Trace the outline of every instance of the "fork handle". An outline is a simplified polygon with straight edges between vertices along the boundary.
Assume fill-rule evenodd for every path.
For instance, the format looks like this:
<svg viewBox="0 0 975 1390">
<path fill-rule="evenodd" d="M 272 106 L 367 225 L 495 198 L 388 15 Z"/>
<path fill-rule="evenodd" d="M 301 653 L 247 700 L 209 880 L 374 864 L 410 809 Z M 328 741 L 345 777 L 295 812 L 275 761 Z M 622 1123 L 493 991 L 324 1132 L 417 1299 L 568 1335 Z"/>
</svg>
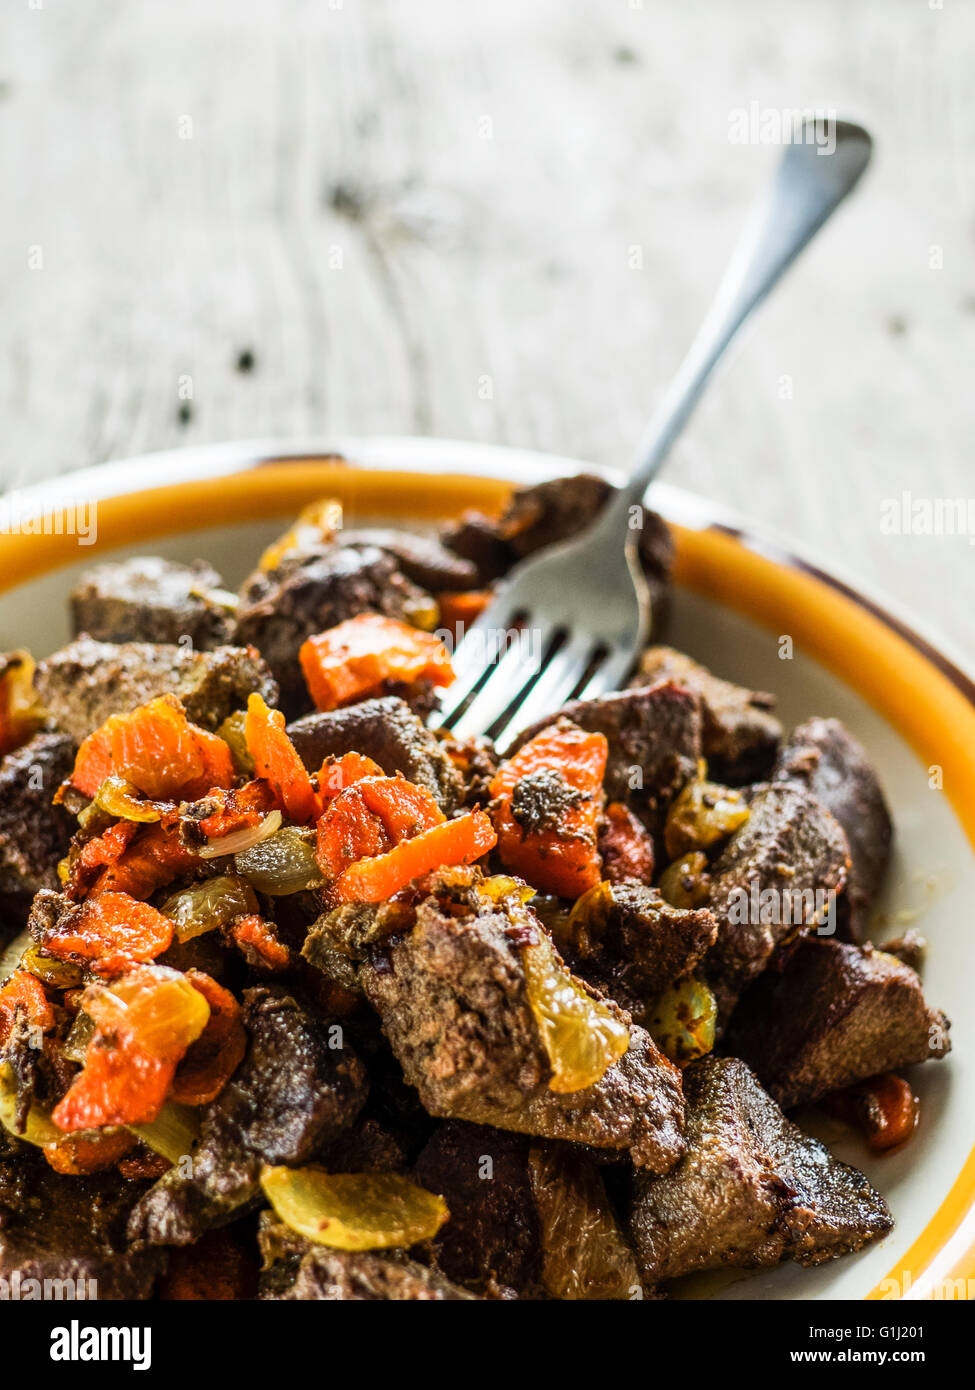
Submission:
<svg viewBox="0 0 975 1390">
<path fill-rule="evenodd" d="M 733 254 L 712 305 L 654 416 L 642 441 L 631 476 L 605 511 L 613 513 L 607 527 L 620 525 L 620 515 L 640 503 L 697 402 L 722 355 L 756 308 L 762 303 L 784 273 L 857 182 L 869 160 L 872 142 L 866 130 L 852 123 L 835 121 L 835 148 L 829 153 L 824 143 L 805 143 L 806 137 L 814 141 L 818 132 L 808 124 L 800 128 L 780 161 L 774 181 L 752 215 Z"/>
</svg>

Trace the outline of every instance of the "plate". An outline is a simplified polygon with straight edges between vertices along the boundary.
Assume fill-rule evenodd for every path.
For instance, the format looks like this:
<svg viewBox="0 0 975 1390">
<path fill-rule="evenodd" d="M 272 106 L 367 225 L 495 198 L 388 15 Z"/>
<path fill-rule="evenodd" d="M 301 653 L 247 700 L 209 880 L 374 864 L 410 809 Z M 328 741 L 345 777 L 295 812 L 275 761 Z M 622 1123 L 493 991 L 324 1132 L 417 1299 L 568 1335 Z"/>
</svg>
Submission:
<svg viewBox="0 0 975 1390">
<path fill-rule="evenodd" d="M 672 523 L 677 543 L 676 593 L 668 640 L 732 680 L 775 691 L 787 727 L 814 714 L 837 715 L 857 733 L 880 772 L 896 822 L 896 853 L 873 935 L 878 942 L 915 924 L 928 939 L 925 993 L 953 1019 L 953 1051 L 947 1061 L 913 1069 L 909 1076 L 921 1099 L 921 1126 L 901 1151 L 875 1157 L 840 1127 L 818 1131 L 840 1156 L 864 1169 L 889 1202 L 897 1224 L 889 1237 L 858 1254 L 805 1271 L 791 1265 L 750 1273 L 738 1271 L 685 1282 L 683 1296 L 731 1299 L 964 1298 L 975 1291 L 975 1110 L 972 1104 L 975 1025 L 967 1006 L 975 968 L 975 935 L 969 925 L 975 882 L 975 683 L 940 641 L 875 595 L 704 499 L 658 483 L 650 501 Z M 450 441 L 392 437 L 236 444 L 157 454 L 79 472 L 20 492 L 7 505 L 0 537 L 0 650 L 23 645 L 42 656 L 69 638 L 65 596 L 77 573 L 100 557 L 147 551 L 183 560 L 204 556 L 235 586 L 263 546 L 304 503 L 325 493 L 339 497 L 350 520 L 382 520 L 427 526 L 468 506 L 497 507 L 513 486 L 592 469 L 577 460 L 506 448 Z"/>
</svg>

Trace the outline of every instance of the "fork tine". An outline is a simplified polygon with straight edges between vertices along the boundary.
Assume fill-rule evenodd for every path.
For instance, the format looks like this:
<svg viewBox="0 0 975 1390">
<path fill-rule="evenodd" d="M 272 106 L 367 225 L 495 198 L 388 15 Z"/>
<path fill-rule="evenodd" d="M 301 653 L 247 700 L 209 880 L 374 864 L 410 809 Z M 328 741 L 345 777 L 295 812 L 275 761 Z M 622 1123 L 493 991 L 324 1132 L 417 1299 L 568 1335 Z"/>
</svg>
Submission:
<svg viewBox="0 0 975 1390">
<path fill-rule="evenodd" d="M 621 649 L 614 649 L 596 669 L 579 695 L 581 699 L 591 699 L 603 694 L 620 690 L 629 675 L 635 659 L 632 653 Z"/>
<path fill-rule="evenodd" d="M 513 610 L 503 598 L 492 603 L 488 610 L 470 628 L 452 655 L 454 679 L 441 695 L 440 706 L 432 712 L 428 720 L 429 727 L 433 728 L 448 724 L 491 668 L 493 655 L 492 634 L 510 629 Z"/>
<path fill-rule="evenodd" d="M 503 752 L 519 732 L 540 718 L 556 709 L 569 698 L 585 672 L 589 656 L 594 645 L 594 638 L 585 632 L 574 635 L 553 657 L 511 718 L 499 733 L 495 743 L 499 750 Z"/>
<path fill-rule="evenodd" d="M 451 732 L 459 738 L 487 732 L 495 721 L 502 715 L 540 668 L 547 642 L 529 644 L 527 637 L 525 642 L 515 641 L 493 669 L 483 687 L 478 691 L 470 705 L 451 725 Z"/>
</svg>

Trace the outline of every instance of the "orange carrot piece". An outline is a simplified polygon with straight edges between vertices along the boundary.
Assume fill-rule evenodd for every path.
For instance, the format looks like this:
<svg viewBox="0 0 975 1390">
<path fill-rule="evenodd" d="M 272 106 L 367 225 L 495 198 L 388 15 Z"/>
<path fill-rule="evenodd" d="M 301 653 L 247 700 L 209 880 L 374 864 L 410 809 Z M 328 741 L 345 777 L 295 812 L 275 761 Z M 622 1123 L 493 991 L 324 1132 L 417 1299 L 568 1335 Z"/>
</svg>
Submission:
<svg viewBox="0 0 975 1390">
<path fill-rule="evenodd" d="M 606 807 L 604 824 L 599 831 L 599 848 L 603 863 L 603 874 L 610 882 L 619 883 L 631 878 L 647 885 L 652 882 L 655 862 L 653 839 L 640 821 L 623 803 L 613 802 Z"/>
<path fill-rule="evenodd" d="M 172 695 L 162 695 L 125 715 L 114 715 L 82 742 L 69 782 L 82 793 L 92 798 L 108 775 L 122 777 L 144 795 L 155 800 L 194 799 L 204 794 L 210 786 L 232 786 L 237 779 L 229 746 L 216 735 L 190 723 L 180 702 Z"/>
<path fill-rule="evenodd" d="M 76 909 L 65 915 L 41 943 L 45 952 L 60 959 L 87 964 L 99 974 L 111 975 L 119 973 L 134 964 L 150 961 L 167 949 L 173 940 L 174 921 L 146 902 L 138 900 L 123 892 L 104 892 L 97 897 L 88 899 Z"/>
<path fill-rule="evenodd" d="M 218 839 L 241 830 L 258 825 L 275 805 L 275 792 L 267 781 L 258 779 L 247 782 L 243 787 L 232 789 L 211 788 L 202 801 L 212 803 L 214 808 L 211 813 L 197 822 L 200 832 L 209 839 Z"/>
<path fill-rule="evenodd" d="M 93 897 L 108 892 L 121 892 L 143 901 L 159 888 L 199 865 L 200 859 L 181 844 L 176 828 L 160 824 L 151 824 L 140 831 L 117 859 L 102 870 L 90 888 L 89 895 Z"/>
<path fill-rule="evenodd" d="M 607 739 L 600 733 L 587 733 L 565 719 L 540 733 L 501 766 L 491 783 L 492 807 L 503 865 L 541 890 L 574 899 L 600 881 L 600 861 L 597 849 L 597 828 L 601 810 L 603 777 L 608 753 Z"/>
<path fill-rule="evenodd" d="M 245 740 L 254 764 L 256 777 L 264 779 L 270 784 L 281 810 L 294 824 L 304 824 L 321 813 L 321 802 L 314 788 L 309 774 L 286 732 L 284 713 L 269 708 L 261 696 L 255 692 L 249 697 L 245 722 Z"/>
<path fill-rule="evenodd" d="M 437 638 L 397 620 L 375 613 L 363 613 L 305 641 L 300 650 L 299 658 L 310 694 L 319 710 L 327 711 L 380 691 L 387 680 L 410 684 L 422 679 L 440 687 L 453 681 L 453 671 L 447 650 Z"/>
<path fill-rule="evenodd" d="M 44 1157 L 51 1168 L 62 1175 L 85 1175 L 110 1168 L 122 1159 L 134 1148 L 138 1141 L 135 1135 L 126 1129 L 70 1134 L 54 1143 L 46 1144 L 43 1148 Z"/>
<path fill-rule="evenodd" d="M 181 973 L 165 967 L 143 965 L 106 985 L 89 986 L 82 1005 L 97 1025 L 87 1048 L 83 1068 L 52 1113 L 53 1122 L 66 1133 L 109 1125 L 149 1123 L 158 1116 L 182 1056 L 204 1030 L 211 1010 L 204 996 Z"/>
<path fill-rule="evenodd" d="M 919 1103 L 908 1082 L 895 1073 L 889 1072 L 874 1077 L 827 1096 L 819 1103 L 826 1111 L 859 1129 L 866 1139 L 869 1148 L 875 1152 L 882 1152 L 902 1144 L 913 1134 L 918 1121 Z"/>
<path fill-rule="evenodd" d="M 186 972 L 186 977 L 205 998 L 210 1008 L 210 1017 L 202 1034 L 188 1048 L 176 1070 L 171 1090 L 171 1098 L 176 1102 L 196 1106 L 206 1104 L 217 1097 L 243 1058 L 247 1044 L 247 1034 L 243 1023 L 241 1007 L 231 992 L 204 973 L 192 969 Z"/>
<path fill-rule="evenodd" d="M 12 1031 L 19 1011 L 25 1014 L 30 1025 L 46 1032 L 55 1024 L 55 1016 L 41 981 L 27 970 L 14 970 L 0 989 L 0 1047 L 6 1042 Z"/>
<path fill-rule="evenodd" d="M 316 853 L 317 862 L 326 878 L 334 878 L 352 863 L 363 857 L 379 855 L 398 842 L 445 820 L 431 793 L 399 777 L 392 778 L 380 776 L 360 779 L 333 799 L 318 822 Z"/>
<path fill-rule="evenodd" d="M 258 914 L 247 914 L 236 919 L 230 926 L 230 935 L 253 968 L 261 968 L 273 971 L 284 970 L 290 963 L 290 951 L 278 938 L 274 926 Z"/>
<path fill-rule="evenodd" d="M 316 778 L 323 804 L 356 782 L 366 777 L 380 777 L 384 775 L 381 767 L 368 756 L 352 751 L 341 756 L 326 758 L 318 772 Z"/>
<path fill-rule="evenodd" d="M 384 854 L 359 860 L 344 870 L 331 886 L 330 895 L 332 902 L 379 902 L 387 900 L 417 877 L 440 867 L 468 863 L 480 858 L 494 847 L 497 837 L 489 818 L 485 813 L 476 810 L 451 820 L 439 823 L 411 838 L 405 839 Z"/>
<path fill-rule="evenodd" d="M 435 594 L 439 609 L 441 626 L 452 630 L 455 641 L 459 641 L 469 628 L 479 617 L 493 597 L 492 590 L 471 590 L 469 591 L 442 591 Z"/>
</svg>

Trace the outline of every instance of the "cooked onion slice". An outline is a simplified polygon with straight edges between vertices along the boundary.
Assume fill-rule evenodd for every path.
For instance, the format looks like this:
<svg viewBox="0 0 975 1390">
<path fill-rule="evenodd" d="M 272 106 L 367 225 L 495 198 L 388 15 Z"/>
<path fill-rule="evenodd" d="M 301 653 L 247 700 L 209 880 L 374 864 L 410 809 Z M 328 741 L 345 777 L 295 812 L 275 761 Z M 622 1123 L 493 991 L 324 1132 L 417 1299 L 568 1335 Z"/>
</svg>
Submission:
<svg viewBox="0 0 975 1390">
<path fill-rule="evenodd" d="M 442 1198 L 393 1173 L 331 1174 L 314 1167 L 295 1169 L 281 1166 L 263 1168 L 260 1184 L 279 1218 L 290 1228 L 314 1242 L 338 1249 L 355 1251 L 408 1246 L 434 1236 L 450 1215 Z"/>
<path fill-rule="evenodd" d="M 629 1028 L 605 1003 L 592 997 L 562 962 L 546 932 L 539 924 L 535 930 L 536 940 L 523 948 L 523 961 L 526 974 L 528 999 L 553 1071 L 549 1086 L 556 1093 L 571 1093 L 595 1084 L 627 1050 L 629 1043 Z"/>
<path fill-rule="evenodd" d="M 206 859 L 238 854 L 251 849 L 278 832 L 282 824 L 282 816 L 280 810 L 276 809 L 268 813 L 258 825 L 244 828 L 219 838 L 208 841 L 207 845 L 196 851 L 200 857 Z"/>
<path fill-rule="evenodd" d="M 323 882 L 321 871 L 316 861 L 314 843 L 295 827 L 285 827 L 257 846 L 237 854 L 235 864 L 238 872 L 246 877 L 255 890 L 270 896 L 283 896 L 321 886 Z"/>
</svg>

